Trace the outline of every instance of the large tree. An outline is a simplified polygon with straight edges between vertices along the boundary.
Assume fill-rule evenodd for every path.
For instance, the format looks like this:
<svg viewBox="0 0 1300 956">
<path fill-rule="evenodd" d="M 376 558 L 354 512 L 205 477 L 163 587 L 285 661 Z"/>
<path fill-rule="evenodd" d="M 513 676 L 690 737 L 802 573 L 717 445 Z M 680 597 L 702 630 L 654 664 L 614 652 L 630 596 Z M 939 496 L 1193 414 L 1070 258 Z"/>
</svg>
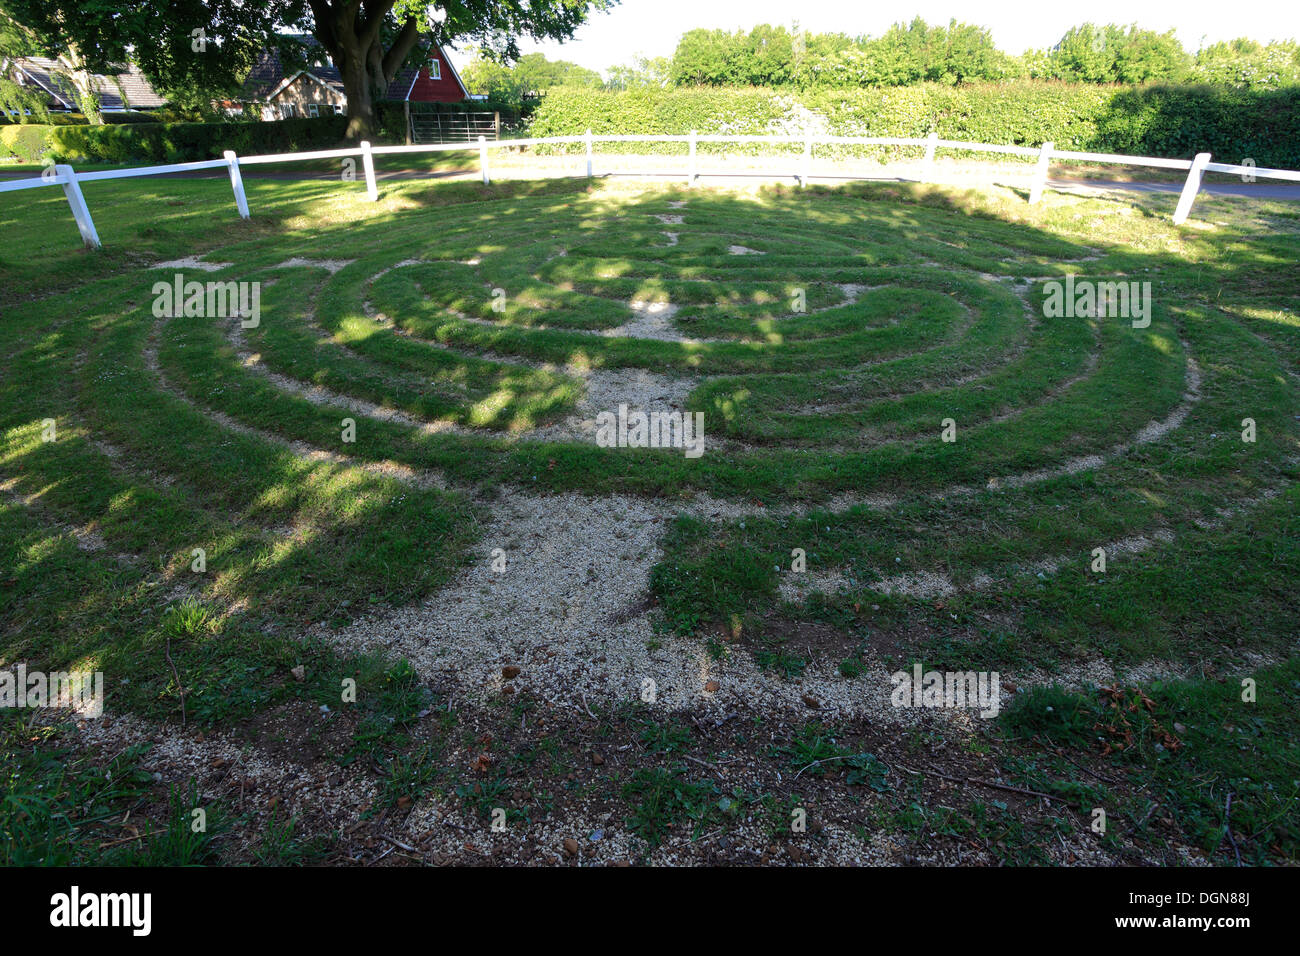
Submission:
<svg viewBox="0 0 1300 956">
<path fill-rule="evenodd" d="M 14 115 L 14 122 L 47 122 L 46 97 L 38 91 L 13 79 L 14 59 L 38 53 L 30 32 L 14 21 L 0 9 L 0 106 L 6 113 Z"/>
<path fill-rule="evenodd" d="M 576 86 L 592 88 L 603 86 L 600 74 L 572 62 L 561 60 L 548 60 L 541 52 L 522 55 L 511 65 L 504 64 L 494 58 L 486 57 L 476 51 L 472 61 L 460 71 L 462 78 L 471 92 L 485 94 L 492 100 L 521 106 L 546 90 L 558 86 Z"/>
<path fill-rule="evenodd" d="M 279 22 L 302 15 L 302 0 L 263 0 L 257 4 L 187 0 L 134 0 L 125 4 L 117 0 L 0 0 L 0 22 L 12 23 L 12 29 L 26 38 L 27 53 L 53 57 L 77 92 L 80 107 L 92 122 L 98 121 L 97 92 L 91 79 L 94 73 L 119 73 L 128 62 L 137 64 L 159 90 L 176 101 L 212 92 L 230 93 Z"/>
<path fill-rule="evenodd" d="M 499 59 L 518 58 L 520 38 L 567 40 L 593 11 L 609 9 L 618 0 L 443 0 L 435 5 L 419 0 L 274 0 L 252 3 L 241 0 L 134 0 L 126 5 L 116 0 L 0 0 L 0 9 L 31 30 L 49 55 L 75 50 L 82 70 L 93 72 L 130 58 L 162 88 L 179 89 L 201 83 L 231 87 L 256 50 L 267 44 L 283 45 L 282 30 L 306 30 L 316 37 L 340 71 L 348 103 L 348 136 L 365 137 L 374 130 L 374 102 L 408 60 L 417 58 L 422 37 L 444 44 L 468 40 Z"/>
<path fill-rule="evenodd" d="M 1239 38 L 1232 41 L 1213 44 L 1198 51 L 1195 58 L 1194 76 L 1199 81 L 1246 88 L 1271 89 L 1300 83 L 1300 46 L 1294 41 L 1278 41 L 1264 45 L 1246 38 Z"/>
<path fill-rule="evenodd" d="M 1097 83 L 1139 83 L 1155 80 L 1178 81 L 1189 71 L 1191 60 L 1172 30 L 1165 34 L 1112 24 L 1101 26 L 1085 23 L 1068 31 L 1050 53 L 1052 70 L 1060 79 Z"/>
<path fill-rule="evenodd" d="M 470 40 L 481 50 L 505 61 L 518 58 L 520 37 L 560 40 L 570 38 L 592 11 L 609 9 L 617 0 L 448 0 L 435 6 L 416 0 L 308 0 L 310 28 L 340 70 L 348 102 L 349 136 L 367 136 L 373 131 L 373 104 L 426 35 L 441 44 Z"/>
<path fill-rule="evenodd" d="M 19 56 L 43 56 L 55 61 L 56 67 L 50 72 L 70 90 L 78 108 L 92 124 L 101 123 L 100 98 L 94 74 L 111 69 L 111 59 L 121 63 L 125 48 L 117 31 L 107 31 L 95 41 L 88 42 L 75 30 L 70 31 L 64 28 L 67 16 L 56 2 L 47 6 L 29 2 L 10 2 L 6 1 L 0 8 L 0 22 L 6 49 Z M 109 50 L 117 56 L 98 56 L 99 50 Z M 97 0 L 89 0 L 87 7 L 94 7 Z"/>
</svg>

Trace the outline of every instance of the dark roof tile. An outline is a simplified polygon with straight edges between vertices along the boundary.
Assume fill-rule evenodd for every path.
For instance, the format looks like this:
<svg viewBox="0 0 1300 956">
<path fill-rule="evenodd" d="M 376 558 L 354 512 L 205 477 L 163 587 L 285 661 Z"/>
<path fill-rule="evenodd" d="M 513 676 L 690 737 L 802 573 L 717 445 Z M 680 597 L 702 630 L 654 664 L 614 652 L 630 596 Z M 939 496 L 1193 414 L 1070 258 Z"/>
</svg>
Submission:
<svg viewBox="0 0 1300 956">
<path fill-rule="evenodd" d="M 166 100 L 155 91 L 143 74 L 129 67 L 122 67 L 120 72 L 112 74 L 92 74 L 94 88 L 100 99 L 100 108 L 107 111 L 142 108 L 153 108 L 165 105 Z M 75 89 L 65 75 L 66 71 L 56 60 L 43 57 L 17 58 L 16 64 L 31 80 L 46 90 L 62 107 L 76 109 Z"/>
</svg>

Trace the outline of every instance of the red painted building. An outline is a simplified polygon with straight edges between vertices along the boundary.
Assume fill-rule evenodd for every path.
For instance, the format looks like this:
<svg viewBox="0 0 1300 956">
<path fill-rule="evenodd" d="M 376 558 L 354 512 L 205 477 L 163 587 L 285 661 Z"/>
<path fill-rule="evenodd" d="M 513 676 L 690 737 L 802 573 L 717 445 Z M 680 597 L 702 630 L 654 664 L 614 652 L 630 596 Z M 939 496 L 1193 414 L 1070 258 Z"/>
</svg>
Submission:
<svg viewBox="0 0 1300 956">
<path fill-rule="evenodd" d="M 454 67 L 442 49 L 435 43 L 430 43 L 427 50 L 427 61 L 419 69 L 409 68 L 401 70 L 387 89 L 387 99 L 414 102 L 462 102 L 470 96 Z"/>
</svg>

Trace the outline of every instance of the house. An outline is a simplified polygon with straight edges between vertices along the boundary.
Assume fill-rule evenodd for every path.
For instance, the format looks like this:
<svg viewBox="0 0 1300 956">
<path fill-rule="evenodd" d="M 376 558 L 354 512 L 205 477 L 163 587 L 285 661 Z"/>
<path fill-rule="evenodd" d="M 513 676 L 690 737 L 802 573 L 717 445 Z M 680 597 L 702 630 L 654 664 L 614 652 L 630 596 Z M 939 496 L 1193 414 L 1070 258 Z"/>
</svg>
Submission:
<svg viewBox="0 0 1300 956">
<path fill-rule="evenodd" d="M 7 72 L 15 83 L 45 95 L 47 109 L 52 112 L 80 113 L 80 106 L 67 67 L 53 59 L 42 57 L 22 57 L 9 61 Z M 90 86 L 98 97 L 100 110 L 105 113 L 119 113 L 157 109 L 166 105 L 167 101 L 155 91 L 141 72 L 132 64 L 110 74 L 90 74 Z"/>
<path fill-rule="evenodd" d="M 341 75 L 316 39 L 306 34 L 293 37 L 301 46 L 306 64 L 298 68 L 288 67 L 279 49 L 268 48 L 261 53 L 245 81 L 240 98 L 241 102 L 256 105 L 263 120 L 346 113 L 347 102 Z M 401 69 L 387 89 L 385 99 L 413 102 L 461 102 L 469 96 L 456 70 L 439 45 L 430 41 L 423 46 L 422 66 Z M 232 103 L 222 104 L 229 110 L 237 107 Z"/>
<path fill-rule="evenodd" d="M 389 100 L 411 102 L 461 102 L 471 98 L 455 67 L 438 44 L 430 42 L 422 58 L 424 62 L 419 68 L 409 67 L 400 70 L 388 88 L 385 99 Z"/>
<path fill-rule="evenodd" d="M 346 112 L 346 98 L 340 74 L 313 36 L 306 35 L 293 37 L 302 47 L 304 66 L 291 69 L 285 65 L 285 58 L 277 47 L 268 47 L 261 52 L 244 82 L 238 102 L 257 106 L 261 119 L 268 120 Z M 234 103 L 222 103 L 228 110 L 239 107 Z"/>
</svg>

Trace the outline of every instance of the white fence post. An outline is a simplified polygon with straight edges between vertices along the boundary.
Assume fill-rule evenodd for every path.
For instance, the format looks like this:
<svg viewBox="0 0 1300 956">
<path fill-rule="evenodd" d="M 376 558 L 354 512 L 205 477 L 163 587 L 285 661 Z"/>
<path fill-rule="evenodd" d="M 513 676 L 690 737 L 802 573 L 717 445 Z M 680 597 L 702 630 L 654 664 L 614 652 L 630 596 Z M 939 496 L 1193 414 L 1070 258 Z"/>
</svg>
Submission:
<svg viewBox="0 0 1300 956">
<path fill-rule="evenodd" d="M 810 174 L 812 150 L 812 134 L 806 131 L 805 135 L 804 148 L 802 160 L 802 169 L 799 177 L 801 189 L 807 186 Z"/>
<path fill-rule="evenodd" d="M 1050 162 L 1055 142 L 1049 141 L 1043 143 L 1031 186 L 1028 200 L 1029 204 L 1035 204 L 1040 201 L 1046 186 Z"/>
<path fill-rule="evenodd" d="M 593 137 L 592 130 L 587 128 L 585 135 L 586 173 L 587 178 L 593 178 Z"/>
<path fill-rule="evenodd" d="M 223 155 L 226 161 L 237 208 L 241 218 L 250 219 L 250 211 L 247 202 L 237 155 L 233 150 L 226 150 Z"/>
<path fill-rule="evenodd" d="M 479 135 L 478 140 L 483 185 L 490 184 L 490 179 L 488 159 L 488 151 L 485 136 Z"/>
<path fill-rule="evenodd" d="M 81 235 L 85 244 L 92 248 L 101 248 L 101 243 L 94 224 L 71 165 L 55 165 L 55 171 L 61 181 L 65 195 L 78 226 Z"/>
<path fill-rule="evenodd" d="M 374 167 L 372 149 L 369 141 L 362 141 L 359 146 L 362 152 L 363 168 L 366 181 L 368 196 L 371 201 L 378 201 L 378 193 Z"/>
<path fill-rule="evenodd" d="M 1191 209 L 1200 187 L 1205 169 L 1211 160 L 1211 153 L 1198 153 L 1194 159 L 1180 197 L 1172 222 L 1177 225 L 1183 224 L 1190 215 Z"/>
<path fill-rule="evenodd" d="M 698 176 L 697 157 L 697 130 L 691 129 L 689 137 L 688 186 L 693 186 Z"/>
<path fill-rule="evenodd" d="M 924 156 L 922 161 L 921 176 L 921 182 L 926 183 L 931 181 L 933 173 L 933 169 L 938 140 L 938 135 L 936 131 L 931 131 L 927 138 L 927 143 Z"/>
</svg>

